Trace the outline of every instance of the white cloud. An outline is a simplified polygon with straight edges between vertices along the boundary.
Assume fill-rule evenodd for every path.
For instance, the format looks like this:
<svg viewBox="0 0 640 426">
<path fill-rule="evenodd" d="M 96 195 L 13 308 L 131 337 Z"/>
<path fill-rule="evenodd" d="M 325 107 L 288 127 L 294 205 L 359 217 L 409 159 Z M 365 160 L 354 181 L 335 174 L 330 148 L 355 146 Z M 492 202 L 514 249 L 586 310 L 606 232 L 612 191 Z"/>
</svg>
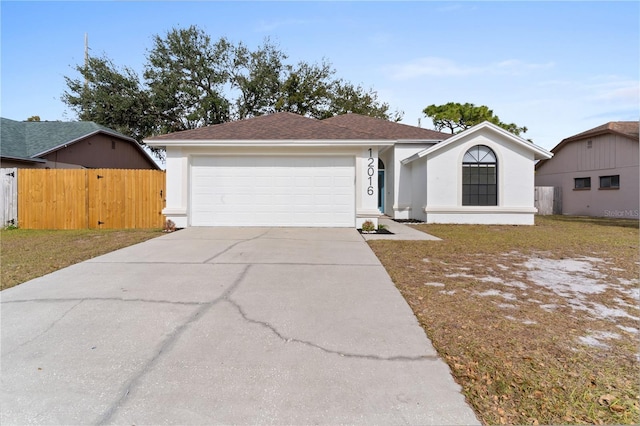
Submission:
<svg viewBox="0 0 640 426">
<path fill-rule="evenodd" d="M 640 83 L 636 80 L 623 80 L 613 79 L 613 80 L 592 84 L 590 88 L 594 91 L 593 95 L 589 97 L 592 100 L 599 101 L 629 103 L 638 104 L 640 100 Z"/>
<path fill-rule="evenodd" d="M 426 76 L 447 77 L 466 76 L 482 74 L 505 75 L 521 75 L 536 70 L 551 68 L 555 65 L 553 62 L 543 63 L 529 63 L 515 59 L 509 59 L 493 63 L 474 65 L 459 64 L 452 60 L 446 58 L 436 57 L 424 57 L 402 64 L 389 66 L 387 69 L 392 79 L 403 80 Z"/>
<path fill-rule="evenodd" d="M 640 102 L 640 81 L 615 75 L 602 75 L 600 76 L 595 76 L 585 80 L 551 80 L 540 83 L 541 87 L 559 88 L 568 94 L 572 90 L 578 97 L 584 101 L 593 102 L 617 103 L 623 105 L 638 105 Z"/>
</svg>

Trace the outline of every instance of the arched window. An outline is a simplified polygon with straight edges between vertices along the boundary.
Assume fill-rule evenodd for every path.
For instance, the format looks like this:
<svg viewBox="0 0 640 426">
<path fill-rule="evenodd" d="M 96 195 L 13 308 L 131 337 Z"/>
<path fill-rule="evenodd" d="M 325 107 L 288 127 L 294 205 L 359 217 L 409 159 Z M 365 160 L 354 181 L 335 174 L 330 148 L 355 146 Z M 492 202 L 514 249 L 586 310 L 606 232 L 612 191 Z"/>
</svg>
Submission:
<svg viewBox="0 0 640 426">
<path fill-rule="evenodd" d="M 497 205 L 497 159 L 495 154 L 489 147 L 482 145 L 476 145 L 467 151 L 463 157 L 462 170 L 462 204 L 470 206 L 493 206 Z"/>
</svg>

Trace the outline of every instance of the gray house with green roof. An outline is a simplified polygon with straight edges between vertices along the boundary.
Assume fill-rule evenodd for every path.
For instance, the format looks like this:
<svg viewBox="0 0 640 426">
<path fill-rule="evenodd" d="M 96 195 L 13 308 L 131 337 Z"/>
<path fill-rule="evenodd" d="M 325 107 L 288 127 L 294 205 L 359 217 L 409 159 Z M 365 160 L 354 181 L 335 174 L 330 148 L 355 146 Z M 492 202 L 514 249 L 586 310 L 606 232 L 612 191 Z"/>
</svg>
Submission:
<svg viewBox="0 0 640 426">
<path fill-rule="evenodd" d="M 44 168 L 57 169 L 80 168 L 148 169 L 159 169 L 158 165 L 136 140 L 93 122 L 34 122 L 16 121 L 0 117 L 0 168 Z"/>
</svg>

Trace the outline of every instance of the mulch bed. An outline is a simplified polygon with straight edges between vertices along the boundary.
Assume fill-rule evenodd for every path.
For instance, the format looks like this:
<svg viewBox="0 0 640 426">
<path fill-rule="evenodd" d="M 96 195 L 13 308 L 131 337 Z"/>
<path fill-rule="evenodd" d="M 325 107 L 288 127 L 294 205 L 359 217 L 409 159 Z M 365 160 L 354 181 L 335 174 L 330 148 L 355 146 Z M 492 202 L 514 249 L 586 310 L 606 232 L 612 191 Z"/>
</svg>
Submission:
<svg viewBox="0 0 640 426">
<path fill-rule="evenodd" d="M 358 229 L 358 232 L 361 234 L 365 233 L 366 234 L 379 234 L 394 235 L 394 233 L 386 229 L 379 229 L 375 231 L 369 232 L 363 232 L 362 229 Z"/>
</svg>

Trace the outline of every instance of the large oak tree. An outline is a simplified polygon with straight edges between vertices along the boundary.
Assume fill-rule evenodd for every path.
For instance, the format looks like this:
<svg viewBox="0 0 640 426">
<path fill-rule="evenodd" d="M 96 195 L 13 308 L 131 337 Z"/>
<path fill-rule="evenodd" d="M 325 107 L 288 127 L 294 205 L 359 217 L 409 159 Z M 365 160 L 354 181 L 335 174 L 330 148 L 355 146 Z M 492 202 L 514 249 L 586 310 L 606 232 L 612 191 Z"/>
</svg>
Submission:
<svg viewBox="0 0 640 426">
<path fill-rule="evenodd" d="M 378 100 L 377 93 L 338 78 L 331 64 L 324 59 L 319 63 L 300 62 L 294 65 L 287 63 L 287 55 L 269 40 L 253 50 L 242 43 L 235 44 L 223 37 L 215 41 L 199 27 L 192 26 L 182 29 L 172 29 L 162 36 L 154 35 L 152 48 L 147 52 L 142 78 L 130 67 L 118 67 L 107 57 L 89 57 L 85 63 L 74 67 L 79 77 L 65 77 L 67 88 L 61 99 L 77 114 L 78 119 L 93 121 L 133 137 L 140 142 L 148 136 L 183 130 L 281 111 L 288 111 L 319 119 L 350 112 L 398 121 L 403 117 L 399 111 L 390 112 L 389 105 Z"/>
</svg>

